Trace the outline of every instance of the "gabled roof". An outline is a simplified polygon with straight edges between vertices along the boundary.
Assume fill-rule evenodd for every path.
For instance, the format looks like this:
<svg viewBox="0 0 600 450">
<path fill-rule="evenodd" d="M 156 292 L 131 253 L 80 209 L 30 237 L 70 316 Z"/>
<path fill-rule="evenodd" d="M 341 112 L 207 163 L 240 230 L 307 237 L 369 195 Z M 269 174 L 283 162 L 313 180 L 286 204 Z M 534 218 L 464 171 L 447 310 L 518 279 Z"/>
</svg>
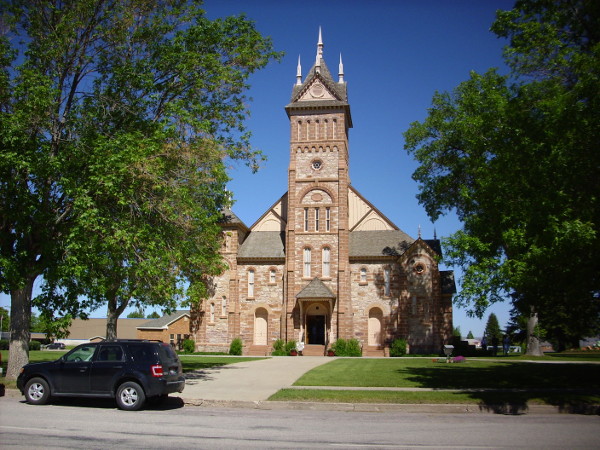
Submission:
<svg viewBox="0 0 600 450">
<path fill-rule="evenodd" d="M 285 258 L 285 233 L 277 231 L 255 231 L 250 233 L 243 243 L 240 247 L 238 253 L 238 258 L 257 258 L 280 259 Z"/>
<path fill-rule="evenodd" d="M 160 318 L 149 321 L 137 327 L 137 329 L 167 329 L 169 325 L 170 325 L 185 316 L 190 317 L 190 310 L 179 310 L 169 315 L 164 316 Z"/>
<path fill-rule="evenodd" d="M 309 298 L 313 299 L 316 298 L 335 298 L 335 296 L 329 288 L 319 279 L 315 277 L 296 295 L 296 299 Z"/>
<path fill-rule="evenodd" d="M 386 230 L 384 231 L 355 231 L 349 233 L 349 258 L 369 257 L 398 256 L 404 253 L 415 240 L 401 230 Z"/>
<path fill-rule="evenodd" d="M 222 212 L 222 216 L 218 223 L 223 226 L 227 226 L 227 225 L 240 227 L 248 231 L 248 228 L 240 218 L 228 208 L 225 208 Z"/>
</svg>

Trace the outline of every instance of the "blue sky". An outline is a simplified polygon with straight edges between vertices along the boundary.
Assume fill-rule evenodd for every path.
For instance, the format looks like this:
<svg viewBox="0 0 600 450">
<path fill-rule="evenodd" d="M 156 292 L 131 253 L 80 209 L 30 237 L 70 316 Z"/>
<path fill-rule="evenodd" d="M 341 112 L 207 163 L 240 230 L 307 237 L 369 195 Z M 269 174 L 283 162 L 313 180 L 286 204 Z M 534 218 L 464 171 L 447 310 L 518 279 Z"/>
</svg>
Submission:
<svg viewBox="0 0 600 450">
<path fill-rule="evenodd" d="M 271 37 L 276 50 L 286 52 L 281 62 L 273 62 L 250 78 L 251 115 L 247 124 L 253 135 L 252 144 L 263 151 L 268 159 L 255 175 L 241 163 L 232 167 L 229 174 L 233 179 L 229 186 L 236 202 L 232 210 L 250 227 L 287 189 L 287 171 L 289 160 L 289 123 L 284 108 L 290 99 L 299 55 L 304 78 L 315 60 L 318 31 L 321 26 L 324 45 L 324 58 L 332 74 L 337 74 L 340 52 L 342 56 L 354 128 L 350 130 L 350 174 L 352 185 L 401 229 L 416 238 L 420 225 L 423 238 L 432 238 L 435 228 L 438 238 L 450 235 L 462 226 L 454 215 L 444 216 L 433 225 L 416 199 L 417 185 L 410 177 L 417 165 L 404 149 L 403 133 L 412 122 L 425 119 L 434 91 L 449 91 L 468 78 L 471 71 L 483 72 L 497 66 L 502 74 L 507 72 L 500 55 L 505 42 L 488 31 L 498 9 L 511 9 L 514 2 L 506 0 L 309 0 L 298 1 L 277 0 L 207 0 L 204 7 L 211 18 L 243 13 L 255 22 L 260 33 Z M 464 310 L 454 307 L 454 323 L 466 335 L 470 330 L 478 337 L 485 328 L 487 313 L 482 320 L 469 318 Z M 502 328 L 507 324 L 509 307 L 507 303 L 494 306 L 489 312 L 495 312 Z M 0 295 L 0 306 L 10 305 L 8 296 Z M 94 317 L 105 317 L 105 310 L 93 312 Z"/>
</svg>

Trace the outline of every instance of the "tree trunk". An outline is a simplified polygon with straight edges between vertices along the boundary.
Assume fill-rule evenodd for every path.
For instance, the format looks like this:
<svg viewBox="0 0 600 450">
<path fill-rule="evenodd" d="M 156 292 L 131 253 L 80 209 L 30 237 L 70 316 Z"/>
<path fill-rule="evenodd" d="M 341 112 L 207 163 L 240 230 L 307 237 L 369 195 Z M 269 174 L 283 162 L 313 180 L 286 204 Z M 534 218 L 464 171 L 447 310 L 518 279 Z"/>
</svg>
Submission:
<svg viewBox="0 0 600 450">
<path fill-rule="evenodd" d="M 26 285 L 21 289 L 11 290 L 11 309 L 9 354 L 7 370 L 6 376 L 6 380 L 14 380 L 18 377 L 21 367 L 29 362 L 29 349 L 30 333 L 31 311 L 31 305 L 33 286 L 36 277 L 31 277 L 26 280 Z"/>
<path fill-rule="evenodd" d="M 527 326 L 527 348 L 526 355 L 533 356 L 543 356 L 543 352 L 541 350 L 539 337 L 537 334 L 538 317 L 537 313 L 533 307 L 531 307 L 531 311 L 528 319 Z"/>
<path fill-rule="evenodd" d="M 118 296 L 114 295 L 116 296 L 111 296 L 108 300 L 107 315 L 106 336 L 106 340 L 113 340 L 117 339 L 117 323 L 118 319 L 129 303 L 129 299 L 123 299 L 121 303 L 119 303 Z"/>
</svg>

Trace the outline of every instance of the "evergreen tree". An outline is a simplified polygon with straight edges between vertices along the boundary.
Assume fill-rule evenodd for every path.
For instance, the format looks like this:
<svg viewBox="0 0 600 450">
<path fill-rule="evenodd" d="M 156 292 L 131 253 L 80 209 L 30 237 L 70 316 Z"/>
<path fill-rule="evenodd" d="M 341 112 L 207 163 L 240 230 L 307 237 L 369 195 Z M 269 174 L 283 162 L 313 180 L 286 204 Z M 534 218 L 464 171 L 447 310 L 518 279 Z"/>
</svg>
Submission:
<svg viewBox="0 0 600 450">
<path fill-rule="evenodd" d="M 491 313 L 488 318 L 485 330 L 485 335 L 487 339 L 488 345 L 491 345 L 494 339 L 497 339 L 498 343 L 502 342 L 502 331 L 499 324 L 497 317 L 494 313 Z"/>
</svg>

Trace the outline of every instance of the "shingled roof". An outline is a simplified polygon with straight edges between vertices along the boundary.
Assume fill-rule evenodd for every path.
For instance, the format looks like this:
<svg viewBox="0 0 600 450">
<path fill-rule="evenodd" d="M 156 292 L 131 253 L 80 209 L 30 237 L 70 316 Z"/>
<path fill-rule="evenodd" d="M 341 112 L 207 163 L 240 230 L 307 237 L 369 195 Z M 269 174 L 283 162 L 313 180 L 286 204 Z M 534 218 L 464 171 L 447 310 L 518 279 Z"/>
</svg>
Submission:
<svg viewBox="0 0 600 450">
<path fill-rule="evenodd" d="M 167 329 L 170 324 L 178 320 L 182 317 L 187 315 L 189 318 L 190 314 L 190 310 L 178 310 L 171 314 L 162 317 L 157 319 L 151 320 L 137 327 L 137 329 Z"/>
<path fill-rule="evenodd" d="M 316 298 L 335 298 L 335 296 L 327 286 L 319 279 L 315 277 L 296 295 L 296 299 L 309 298 L 313 299 Z"/>
<path fill-rule="evenodd" d="M 285 236 L 283 232 L 275 231 L 256 231 L 250 233 L 239 249 L 238 256 L 240 258 L 270 258 L 279 259 L 285 258 Z"/>
<path fill-rule="evenodd" d="M 219 221 L 220 224 L 225 225 L 240 225 L 244 227 L 244 228 L 248 228 L 240 218 L 228 208 L 225 208 L 222 212 L 222 216 L 220 220 Z"/>
<path fill-rule="evenodd" d="M 368 257 L 397 256 L 403 254 L 415 240 L 401 230 L 383 230 L 381 231 L 354 231 L 349 234 L 349 256 L 354 258 L 359 257 Z"/>
</svg>

